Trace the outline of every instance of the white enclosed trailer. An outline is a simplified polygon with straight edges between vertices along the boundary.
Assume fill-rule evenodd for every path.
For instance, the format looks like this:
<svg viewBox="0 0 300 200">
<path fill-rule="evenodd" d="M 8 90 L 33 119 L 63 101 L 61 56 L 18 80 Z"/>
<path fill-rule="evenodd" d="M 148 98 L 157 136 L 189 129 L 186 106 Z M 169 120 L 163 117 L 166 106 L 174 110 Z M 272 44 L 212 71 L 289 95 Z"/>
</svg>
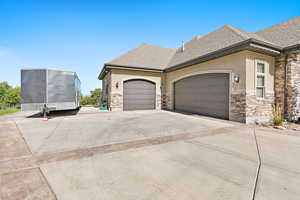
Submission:
<svg viewBox="0 0 300 200">
<path fill-rule="evenodd" d="M 21 69 L 21 111 L 44 111 L 45 107 L 47 111 L 56 110 L 70 110 L 79 108 L 80 106 L 81 89 L 80 88 L 81 84 L 79 78 L 75 72 L 52 69 Z"/>
</svg>

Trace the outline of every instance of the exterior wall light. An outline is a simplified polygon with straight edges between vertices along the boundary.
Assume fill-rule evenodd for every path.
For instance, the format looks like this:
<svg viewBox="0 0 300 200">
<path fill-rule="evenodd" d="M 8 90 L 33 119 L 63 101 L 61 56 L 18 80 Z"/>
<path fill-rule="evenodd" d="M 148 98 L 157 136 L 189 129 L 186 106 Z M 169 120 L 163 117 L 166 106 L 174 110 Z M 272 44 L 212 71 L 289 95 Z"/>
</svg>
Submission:
<svg viewBox="0 0 300 200">
<path fill-rule="evenodd" d="M 117 81 L 115 86 L 116 86 L 117 89 L 119 87 L 119 83 Z"/>
<path fill-rule="evenodd" d="M 239 79 L 240 79 L 238 75 L 235 74 L 234 77 L 234 81 L 235 83 L 239 83 Z"/>
</svg>

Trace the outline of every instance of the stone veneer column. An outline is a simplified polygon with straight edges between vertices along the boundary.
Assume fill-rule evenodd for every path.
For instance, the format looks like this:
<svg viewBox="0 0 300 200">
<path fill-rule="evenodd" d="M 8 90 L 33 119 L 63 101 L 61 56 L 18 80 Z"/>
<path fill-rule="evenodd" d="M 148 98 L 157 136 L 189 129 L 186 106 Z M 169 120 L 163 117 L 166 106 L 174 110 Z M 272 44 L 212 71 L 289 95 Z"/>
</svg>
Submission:
<svg viewBox="0 0 300 200">
<path fill-rule="evenodd" d="M 284 115 L 285 111 L 284 112 L 285 102 L 285 56 L 280 56 L 275 58 L 275 73 L 274 82 L 275 100 L 275 106 L 281 108 L 282 112 L 282 115 Z"/>
<path fill-rule="evenodd" d="M 121 93 L 119 93 L 115 92 L 111 94 L 111 110 L 114 111 L 122 111 L 123 109 L 123 97 Z"/>
<path fill-rule="evenodd" d="M 165 94 L 162 94 L 161 99 L 161 105 L 162 109 L 170 109 L 171 105 L 171 101 L 169 96 Z"/>
<path fill-rule="evenodd" d="M 290 120 L 297 120 L 300 116 L 300 52 L 295 52 L 297 53 L 292 53 L 287 56 L 286 66 L 287 68 L 287 83 L 286 102 L 286 111 L 287 119 Z"/>
<path fill-rule="evenodd" d="M 232 91 L 231 94 L 230 107 L 229 114 L 229 118 L 230 120 L 245 123 L 246 121 L 246 95 L 245 91 L 239 91 L 241 92 L 236 91 Z"/>
</svg>

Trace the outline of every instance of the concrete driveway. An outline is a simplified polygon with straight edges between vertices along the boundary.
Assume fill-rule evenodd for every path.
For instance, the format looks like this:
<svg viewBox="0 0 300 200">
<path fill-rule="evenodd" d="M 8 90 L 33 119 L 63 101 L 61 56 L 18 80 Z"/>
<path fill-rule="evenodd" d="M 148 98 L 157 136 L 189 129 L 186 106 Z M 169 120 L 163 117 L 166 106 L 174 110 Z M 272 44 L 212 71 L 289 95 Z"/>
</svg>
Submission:
<svg viewBox="0 0 300 200">
<path fill-rule="evenodd" d="M 112 113 L 106 112 L 95 114 L 84 114 L 73 116 L 61 117 L 55 117 L 46 122 L 43 121 L 39 118 L 25 118 L 16 120 L 17 125 L 33 153 L 58 152 L 74 149 L 98 146 L 106 144 L 118 143 L 146 138 L 179 134 L 184 133 L 192 133 L 206 130 L 233 126 L 230 124 L 220 120 L 215 120 L 190 116 L 166 111 L 133 111 L 129 112 L 116 112 Z"/>
<path fill-rule="evenodd" d="M 0 199 L 57 199 L 61 200 L 94 199 L 112 200 L 116 199 L 166 200 L 221 199 L 251 200 L 254 194 L 256 199 L 263 200 L 267 199 L 278 200 L 286 199 L 293 200 L 299 199 L 300 193 L 300 160 L 297 156 L 300 152 L 300 132 L 282 131 L 260 127 L 256 128 L 257 140 L 262 160 L 262 164 L 255 189 L 257 171 L 259 162 L 254 134 L 254 128 L 246 125 L 202 117 L 197 117 L 162 111 L 143 111 L 139 112 L 105 113 L 83 113 L 76 116 L 56 117 L 47 122 L 42 122 L 40 118 L 35 119 L 18 116 L 0 120 L 0 136 L 7 139 L 0 147 L 0 155 L 9 155 L 0 160 Z M 38 135 L 40 129 L 46 129 L 45 133 Z M 82 136 L 76 136 L 80 133 L 85 135 L 88 139 Z M 5 154 L 5 151 L 13 153 Z M 16 144 L 20 147 L 15 149 Z"/>
</svg>

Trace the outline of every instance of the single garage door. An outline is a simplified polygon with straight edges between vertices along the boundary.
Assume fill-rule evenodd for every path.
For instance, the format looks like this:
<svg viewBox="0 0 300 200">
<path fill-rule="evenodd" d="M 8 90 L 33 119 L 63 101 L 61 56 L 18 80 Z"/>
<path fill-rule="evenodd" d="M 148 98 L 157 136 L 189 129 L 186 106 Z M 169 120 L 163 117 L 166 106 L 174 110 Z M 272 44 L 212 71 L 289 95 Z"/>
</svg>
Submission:
<svg viewBox="0 0 300 200">
<path fill-rule="evenodd" d="M 175 110 L 194 113 L 216 117 L 225 119 L 229 118 L 229 74 L 202 74 L 182 79 L 176 82 L 174 86 L 175 94 L 174 93 L 175 99 Z"/>
<path fill-rule="evenodd" d="M 126 110 L 142 110 L 155 109 L 155 95 L 156 97 L 155 90 L 155 84 L 151 82 L 144 80 L 130 80 L 125 82 L 124 81 L 123 92 L 123 109 Z"/>
</svg>

